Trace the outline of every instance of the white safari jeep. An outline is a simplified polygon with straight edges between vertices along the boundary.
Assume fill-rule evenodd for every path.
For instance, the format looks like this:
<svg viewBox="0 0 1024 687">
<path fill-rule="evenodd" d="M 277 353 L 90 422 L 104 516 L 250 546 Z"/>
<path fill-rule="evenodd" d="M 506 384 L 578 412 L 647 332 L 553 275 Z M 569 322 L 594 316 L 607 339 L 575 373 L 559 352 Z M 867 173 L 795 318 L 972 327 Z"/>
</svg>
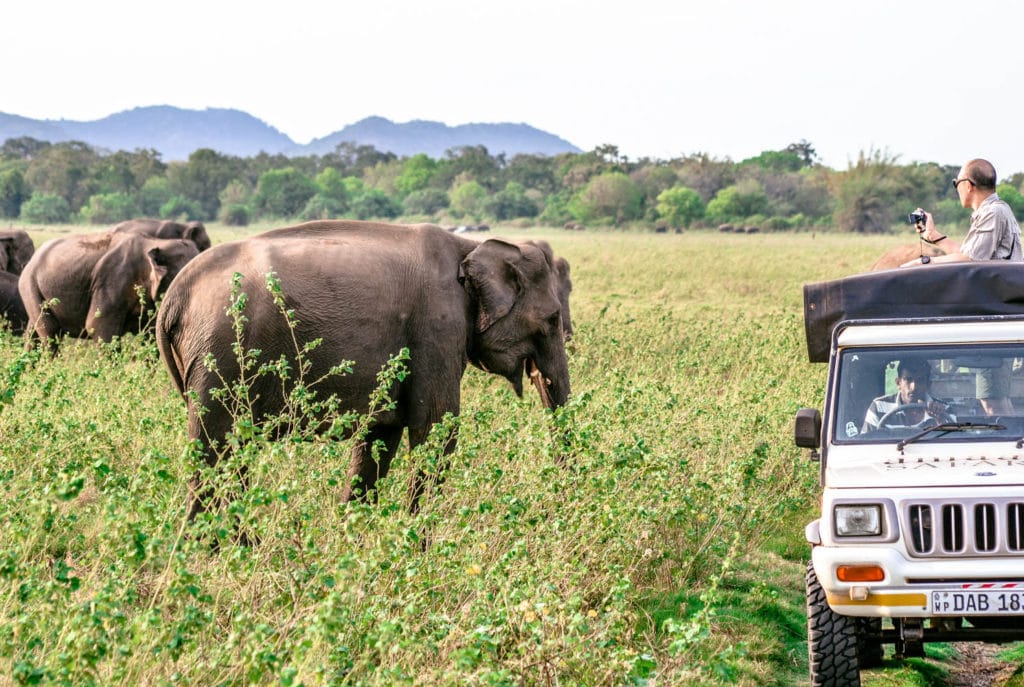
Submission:
<svg viewBox="0 0 1024 687">
<path fill-rule="evenodd" d="M 829 363 L 824 412 L 807 407 L 797 412 L 795 427 L 796 445 L 811 449 L 811 459 L 820 461 L 821 515 L 805 528 L 813 550 L 806 577 L 811 681 L 813 685 L 860 685 L 859 669 L 879 665 L 886 645 L 892 645 L 894 657 L 921 656 L 925 642 L 975 641 L 1004 642 L 1024 639 L 1024 265 L 990 261 L 877 272 L 804 286 L 806 336 L 810 361 Z"/>
</svg>

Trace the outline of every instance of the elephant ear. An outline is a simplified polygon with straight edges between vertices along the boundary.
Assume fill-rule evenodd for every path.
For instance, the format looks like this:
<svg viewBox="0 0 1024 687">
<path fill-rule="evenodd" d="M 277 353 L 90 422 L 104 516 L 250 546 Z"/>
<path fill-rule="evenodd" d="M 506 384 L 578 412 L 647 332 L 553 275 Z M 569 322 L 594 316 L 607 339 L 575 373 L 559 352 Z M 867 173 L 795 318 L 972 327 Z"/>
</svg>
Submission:
<svg viewBox="0 0 1024 687">
<path fill-rule="evenodd" d="M 14 239 L 9 237 L 0 238 L 0 271 L 8 271 L 8 267 L 13 261 L 14 252 L 15 250 Z"/>
<path fill-rule="evenodd" d="M 516 246 L 500 240 L 492 239 L 482 243 L 465 258 L 461 265 L 461 271 L 465 278 L 465 288 L 477 305 L 476 332 L 481 333 L 510 312 L 522 288 L 522 282 L 517 265 L 523 256 L 521 250 Z"/>
<path fill-rule="evenodd" d="M 159 288 L 162 281 L 168 272 L 169 257 L 160 247 L 154 247 L 146 251 L 146 258 L 150 268 L 149 277 L 149 295 L 152 300 L 156 301 L 159 294 Z"/>
</svg>

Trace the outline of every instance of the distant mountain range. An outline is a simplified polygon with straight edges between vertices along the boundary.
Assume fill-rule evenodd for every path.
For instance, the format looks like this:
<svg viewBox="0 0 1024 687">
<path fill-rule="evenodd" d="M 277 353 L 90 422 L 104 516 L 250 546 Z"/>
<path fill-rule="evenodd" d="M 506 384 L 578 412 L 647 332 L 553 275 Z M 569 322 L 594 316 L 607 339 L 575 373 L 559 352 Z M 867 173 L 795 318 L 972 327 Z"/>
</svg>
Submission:
<svg viewBox="0 0 1024 687">
<path fill-rule="evenodd" d="M 441 159 L 449 148 L 482 144 L 492 155 L 503 153 L 508 157 L 523 153 L 550 155 L 581 150 L 566 140 L 523 123 L 475 123 L 451 127 L 439 122 L 416 120 L 405 123 L 396 123 L 381 117 L 369 117 L 302 146 L 278 130 L 247 113 L 232 109 L 189 110 L 168 106 L 150 106 L 120 112 L 96 121 L 38 120 L 0 112 L 0 141 L 26 136 L 51 143 L 76 140 L 107 151 L 153 149 L 160 152 L 164 161 L 186 160 L 195 149 L 209 148 L 228 155 L 251 157 L 262 152 L 292 156 L 330 153 L 341 142 L 371 145 L 383 152 L 392 152 L 401 157 L 424 153 L 435 159 Z"/>
</svg>

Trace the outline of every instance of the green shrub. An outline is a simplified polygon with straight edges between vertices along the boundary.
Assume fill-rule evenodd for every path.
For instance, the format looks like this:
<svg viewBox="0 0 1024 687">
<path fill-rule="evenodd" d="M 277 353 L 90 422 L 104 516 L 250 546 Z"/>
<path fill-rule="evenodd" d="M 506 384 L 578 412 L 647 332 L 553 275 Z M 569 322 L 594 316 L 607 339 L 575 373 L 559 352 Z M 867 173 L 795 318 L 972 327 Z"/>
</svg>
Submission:
<svg viewBox="0 0 1024 687">
<path fill-rule="evenodd" d="M 219 218 L 222 223 L 229 226 L 247 226 L 251 220 L 251 211 L 248 206 L 241 204 L 234 204 L 226 205 L 222 204 L 219 213 Z"/>
<path fill-rule="evenodd" d="M 661 192 L 657 198 L 657 215 L 673 227 L 690 227 L 693 222 L 703 218 L 705 211 L 705 205 L 699 194 L 695 190 L 685 187 L 677 186 Z"/>
<path fill-rule="evenodd" d="M 539 213 L 539 209 L 536 203 L 527 196 L 525 188 L 520 184 L 511 181 L 504 189 L 486 198 L 483 202 L 482 209 L 485 214 L 499 221 L 523 217 L 536 217 Z"/>
<path fill-rule="evenodd" d="M 63 197 L 54 194 L 40 193 L 34 193 L 28 200 L 21 205 L 19 218 L 27 222 L 42 224 L 55 223 L 66 223 L 70 220 L 71 212 L 69 205 Z"/>
<path fill-rule="evenodd" d="M 113 224 L 139 216 L 139 210 L 132 196 L 126 193 L 116 193 L 100 194 L 91 196 L 86 204 L 79 212 L 83 221 L 90 224 Z"/>
<path fill-rule="evenodd" d="M 440 189 L 429 188 L 411 192 L 403 201 L 404 210 L 406 214 L 415 215 L 433 215 L 449 207 L 450 203 L 447 193 Z"/>
<path fill-rule="evenodd" d="M 374 218 L 385 219 L 392 219 L 398 217 L 402 211 L 401 205 L 395 200 L 378 189 L 369 189 L 354 198 L 351 204 L 351 210 L 358 219 L 365 220 Z"/>
<path fill-rule="evenodd" d="M 183 221 L 198 221 L 204 219 L 201 205 L 196 201 L 180 195 L 174 195 L 159 208 L 159 216 L 162 218 Z"/>
</svg>

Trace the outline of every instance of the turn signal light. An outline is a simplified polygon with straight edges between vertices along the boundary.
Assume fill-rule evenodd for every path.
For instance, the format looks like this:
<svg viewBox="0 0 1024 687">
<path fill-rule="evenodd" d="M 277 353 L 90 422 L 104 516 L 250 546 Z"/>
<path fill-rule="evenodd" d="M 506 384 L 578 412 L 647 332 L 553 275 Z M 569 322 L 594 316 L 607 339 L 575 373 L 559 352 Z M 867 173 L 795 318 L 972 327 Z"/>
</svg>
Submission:
<svg viewBox="0 0 1024 687">
<path fill-rule="evenodd" d="M 885 576 L 884 570 L 879 565 L 842 565 L 838 567 L 836 572 L 838 580 L 844 582 L 879 582 L 884 580 Z"/>
</svg>

